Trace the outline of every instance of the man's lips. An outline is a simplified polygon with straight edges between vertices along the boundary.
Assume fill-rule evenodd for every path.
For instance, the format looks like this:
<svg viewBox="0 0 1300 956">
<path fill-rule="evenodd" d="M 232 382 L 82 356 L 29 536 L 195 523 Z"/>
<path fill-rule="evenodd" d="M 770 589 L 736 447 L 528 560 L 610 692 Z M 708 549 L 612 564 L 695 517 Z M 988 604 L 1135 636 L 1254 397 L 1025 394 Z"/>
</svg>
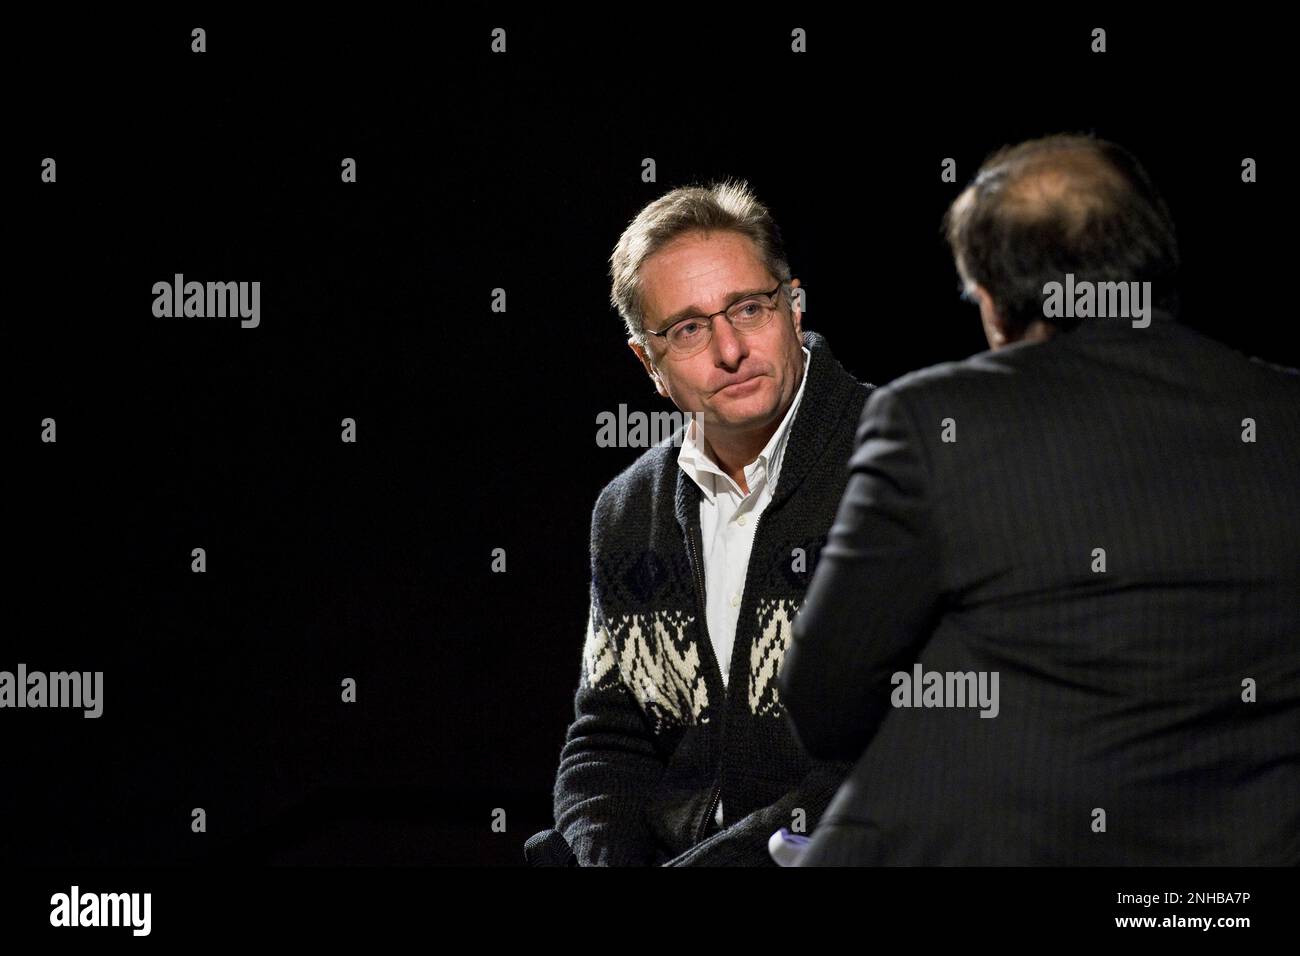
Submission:
<svg viewBox="0 0 1300 956">
<path fill-rule="evenodd" d="M 742 387 L 757 382 L 758 379 L 762 377 L 761 374 L 756 374 L 743 379 L 729 383 L 716 390 L 715 394 L 734 387 Z"/>
</svg>

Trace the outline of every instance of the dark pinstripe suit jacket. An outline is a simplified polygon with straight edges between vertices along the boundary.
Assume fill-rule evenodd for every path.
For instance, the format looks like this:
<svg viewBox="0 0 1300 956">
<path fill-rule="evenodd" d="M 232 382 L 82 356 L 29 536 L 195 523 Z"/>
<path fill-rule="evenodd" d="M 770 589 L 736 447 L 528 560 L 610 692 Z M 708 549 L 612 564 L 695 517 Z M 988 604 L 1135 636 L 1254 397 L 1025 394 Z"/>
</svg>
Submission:
<svg viewBox="0 0 1300 956">
<path fill-rule="evenodd" d="M 873 393 L 861 417 L 846 492 L 795 625 L 777 685 L 798 739 L 814 757 L 858 760 L 813 836 L 804 864 L 1174 865 L 1300 864 L 1300 374 L 1249 359 L 1158 313 L 1146 330 L 1122 320 L 1086 320 L 1075 332 L 912 373 Z M 895 675 L 920 663 L 923 672 L 998 674 L 998 714 L 986 719 L 974 707 L 894 707 Z"/>
</svg>

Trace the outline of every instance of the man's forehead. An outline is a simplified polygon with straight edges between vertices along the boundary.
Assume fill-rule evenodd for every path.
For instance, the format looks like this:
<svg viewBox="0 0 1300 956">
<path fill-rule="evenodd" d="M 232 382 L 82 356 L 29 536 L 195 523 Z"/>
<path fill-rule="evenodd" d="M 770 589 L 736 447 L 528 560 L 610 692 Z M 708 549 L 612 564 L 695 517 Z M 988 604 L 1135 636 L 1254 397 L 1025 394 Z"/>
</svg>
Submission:
<svg viewBox="0 0 1300 956">
<path fill-rule="evenodd" d="M 759 290 L 768 282 L 768 271 L 757 255 L 753 243 L 745 237 L 730 233 L 711 236 L 707 241 L 696 235 L 678 238 L 642 263 L 642 282 L 647 310 L 651 315 L 675 314 L 697 305 L 702 312 L 707 305 Z"/>
<path fill-rule="evenodd" d="M 739 263 L 761 265 L 757 248 L 749 237 L 730 231 L 688 232 L 670 241 L 645 260 L 641 269 L 663 273 L 698 272 L 718 268 L 723 265 Z"/>
</svg>

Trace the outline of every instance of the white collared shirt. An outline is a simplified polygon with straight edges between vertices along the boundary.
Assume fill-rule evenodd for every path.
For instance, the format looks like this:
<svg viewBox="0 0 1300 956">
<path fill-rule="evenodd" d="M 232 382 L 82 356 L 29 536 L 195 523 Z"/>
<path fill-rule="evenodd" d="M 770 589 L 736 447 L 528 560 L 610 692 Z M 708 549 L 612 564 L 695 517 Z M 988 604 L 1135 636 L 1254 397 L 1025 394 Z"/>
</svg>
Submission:
<svg viewBox="0 0 1300 956">
<path fill-rule="evenodd" d="M 723 681 L 727 685 L 740 608 L 758 519 L 772 498 L 788 438 L 806 383 L 812 353 L 803 347 L 804 367 L 802 383 L 780 424 L 753 462 L 743 468 L 749 495 L 744 494 L 737 483 L 719 467 L 705 451 L 697 435 L 697 421 L 693 418 L 678 454 L 678 464 L 701 489 L 700 516 L 703 547 L 707 627 Z M 719 799 L 714 819 L 721 827 L 724 809 Z"/>
<path fill-rule="evenodd" d="M 707 626 L 724 685 L 728 680 L 733 647 L 756 523 L 772 497 L 790 430 L 806 384 L 812 354 L 802 347 L 804 358 L 803 380 L 780 424 L 756 459 L 743 468 L 749 495 L 707 455 L 700 442 L 696 422 L 692 421 L 678 454 L 678 464 L 701 489 L 700 516 L 703 546 Z"/>
</svg>

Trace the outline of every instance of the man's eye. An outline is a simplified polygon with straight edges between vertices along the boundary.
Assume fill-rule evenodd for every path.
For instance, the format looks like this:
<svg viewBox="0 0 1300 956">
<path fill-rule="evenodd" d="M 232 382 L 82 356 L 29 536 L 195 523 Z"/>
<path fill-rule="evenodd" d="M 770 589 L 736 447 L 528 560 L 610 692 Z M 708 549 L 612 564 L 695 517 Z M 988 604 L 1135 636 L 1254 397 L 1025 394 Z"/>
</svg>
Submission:
<svg viewBox="0 0 1300 956">
<path fill-rule="evenodd" d="M 690 337 L 698 333 L 701 327 L 700 323 L 693 321 L 689 321 L 679 324 L 678 329 L 678 335 L 682 337 Z"/>
</svg>

